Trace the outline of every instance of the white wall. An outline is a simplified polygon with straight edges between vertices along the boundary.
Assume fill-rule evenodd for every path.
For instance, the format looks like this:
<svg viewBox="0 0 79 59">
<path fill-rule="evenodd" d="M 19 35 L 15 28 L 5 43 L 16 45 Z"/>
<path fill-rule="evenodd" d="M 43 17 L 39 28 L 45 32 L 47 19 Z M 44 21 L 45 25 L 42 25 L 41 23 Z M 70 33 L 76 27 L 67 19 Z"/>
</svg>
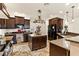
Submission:
<svg viewBox="0 0 79 59">
<path fill-rule="evenodd" d="M 68 27 L 68 31 L 71 32 L 75 33 L 79 33 L 79 18 L 72 19 L 75 21 L 73 23 L 71 18 L 68 19 L 68 25 L 67 23 Z M 64 20 L 64 24 L 65 26 L 66 19 L 65 17 Z"/>
<path fill-rule="evenodd" d="M 69 26 L 69 32 L 79 33 L 79 18 L 75 18 L 74 21 L 75 22 L 70 22 L 68 26 Z"/>
</svg>

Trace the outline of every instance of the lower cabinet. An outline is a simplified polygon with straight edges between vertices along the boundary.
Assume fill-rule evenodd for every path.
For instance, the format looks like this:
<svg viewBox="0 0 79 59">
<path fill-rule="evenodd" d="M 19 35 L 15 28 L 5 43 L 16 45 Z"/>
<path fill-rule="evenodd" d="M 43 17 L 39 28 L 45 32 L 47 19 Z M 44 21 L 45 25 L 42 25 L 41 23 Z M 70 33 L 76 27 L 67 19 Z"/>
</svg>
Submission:
<svg viewBox="0 0 79 59">
<path fill-rule="evenodd" d="M 70 56 L 70 51 L 64 48 L 62 48 L 54 44 L 50 43 L 50 45 L 49 52 L 50 56 Z"/>
<path fill-rule="evenodd" d="M 37 36 L 33 37 L 29 36 L 28 42 L 29 46 L 32 51 L 35 50 L 37 50 L 43 48 L 47 46 L 47 36 Z"/>
<path fill-rule="evenodd" d="M 28 42 L 28 34 L 23 34 L 24 38 L 24 42 Z"/>
</svg>

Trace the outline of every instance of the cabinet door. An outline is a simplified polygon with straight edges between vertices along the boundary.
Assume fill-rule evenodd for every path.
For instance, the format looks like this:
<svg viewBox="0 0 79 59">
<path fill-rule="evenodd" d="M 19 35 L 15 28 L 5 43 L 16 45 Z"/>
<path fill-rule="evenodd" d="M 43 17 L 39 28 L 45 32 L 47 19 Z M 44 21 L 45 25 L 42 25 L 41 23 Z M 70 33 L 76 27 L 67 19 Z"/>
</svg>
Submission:
<svg viewBox="0 0 79 59">
<path fill-rule="evenodd" d="M 24 17 L 17 17 L 16 15 L 16 24 L 24 24 Z"/>
<path fill-rule="evenodd" d="M 15 28 L 15 19 L 7 19 L 6 22 L 6 28 Z"/>
<path fill-rule="evenodd" d="M 0 30 L 2 25 L 2 20 L 0 18 Z"/>
<path fill-rule="evenodd" d="M 40 47 L 43 48 L 47 46 L 47 36 L 42 36 L 40 39 Z"/>
<path fill-rule="evenodd" d="M 36 50 L 39 49 L 39 38 L 35 37 L 32 37 L 32 50 Z M 37 41 L 37 39 L 38 39 L 38 40 Z"/>
<path fill-rule="evenodd" d="M 24 42 L 28 42 L 28 34 L 23 34 L 24 38 Z"/>
<path fill-rule="evenodd" d="M 70 51 L 61 47 L 54 44 L 50 43 L 50 47 L 49 50 L 50 56 L 69 56 L 70 55 Z"/>
<path fill-rule="evenodd" d="M 5 28 L 6 24 L 5 26 L 5 19 L 0 19 L 0 27 L 1 29 Z"/>
</svg>

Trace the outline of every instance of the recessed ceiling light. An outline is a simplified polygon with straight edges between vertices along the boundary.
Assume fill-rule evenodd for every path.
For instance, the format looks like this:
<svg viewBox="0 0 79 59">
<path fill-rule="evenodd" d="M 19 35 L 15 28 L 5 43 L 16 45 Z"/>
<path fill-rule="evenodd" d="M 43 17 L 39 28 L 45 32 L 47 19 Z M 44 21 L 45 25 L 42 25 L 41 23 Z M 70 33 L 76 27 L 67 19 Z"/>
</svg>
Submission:
<svg viewBox="0 0 79 59">
<path fill-rule="evenodd" d="M 73 23 L 75 20 L 72 20 Z"/>
<path fill-rule="evenodd" d="M 63 13 L 63 11 L 59 11 L 59 13 Z"/>
<path fill-rule="evenodd" d="M 79 6 L 76 8 L 79 9 Z"/>
<path fill-rule="evenodd" d="M 69 5 L 71 3 L 67 3 L 64 5 Z"/>
</svg>

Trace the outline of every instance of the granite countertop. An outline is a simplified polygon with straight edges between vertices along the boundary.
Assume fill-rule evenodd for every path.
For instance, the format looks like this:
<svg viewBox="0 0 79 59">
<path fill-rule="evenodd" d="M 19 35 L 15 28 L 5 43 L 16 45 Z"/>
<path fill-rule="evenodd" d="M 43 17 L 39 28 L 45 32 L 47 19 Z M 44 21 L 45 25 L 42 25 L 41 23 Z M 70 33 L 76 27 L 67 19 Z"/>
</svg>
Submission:
<svg viewBox="0 0 79 59">
<path fill-rule="evenodd" d="M 67 33 L 67 35 L 59 33 L 57 33 L 58 35 L 64 38 L 68 38 L 72 37 L 72 35 L 68 35 Z"/>
<path fill-rule="evenodd" d="M 29 36 L 34 37 L 46 36 L 48 35 L 43 34 L 39 35 L 33 34 L 29 34 Z"/>
<path fill-rule="evenodd" d="M 7 36 L 12 36 L 18 34 L 31 34 L 31 32 L 27 32 L 25 31 L 23 32 L 9 32 L 4 34 Z"/>
<path fill-rule="evenodd" d="M 76 36 L 69 35 L 65 35 L 58 33 L 57 34 L 69 41 L 76 42 L 78 42 L 79 44 L 79 36 L 78 35 Z"/>
<path fill-rule="evenodd" d="M 73 42 L 79 43 L 79 36 L 74 37 L 68 38 L 66 40 Z"/>
<path fill-rule="evenodd" d="M 65 49 L 70 51 L 70 56 L 79 56 L 79 43 L 68 41 L 64 39 L 61 39 L 57 40 L 53 40 L 49 42 L 51 43 Z"/>
<path fill-rule="evenodd" d="M 63 37 L 63 39 L 53 40 L 49 42 L 60 47 L 65 49 L 70 50 L 70 42 L 65 40 Z"/>
<path fill-rule="evenodd" d="M 64 35 L 58 34 L 59 35 L 63 36 L 63 38 L 55 40 L 50 41 L 50 43 L 54 44 L 62 48 L 64 48 L 68 50 L 70 50 L 70 55 L 73 56 L 79 56 L 79 36 L 71 36 L 69 37 Z"/>
<path fill-rule="evenodd" d="M 12 40 L 13 36 L 6 36 L 3 38 L 6 42 L 8 40 Z"/>
</svg>

